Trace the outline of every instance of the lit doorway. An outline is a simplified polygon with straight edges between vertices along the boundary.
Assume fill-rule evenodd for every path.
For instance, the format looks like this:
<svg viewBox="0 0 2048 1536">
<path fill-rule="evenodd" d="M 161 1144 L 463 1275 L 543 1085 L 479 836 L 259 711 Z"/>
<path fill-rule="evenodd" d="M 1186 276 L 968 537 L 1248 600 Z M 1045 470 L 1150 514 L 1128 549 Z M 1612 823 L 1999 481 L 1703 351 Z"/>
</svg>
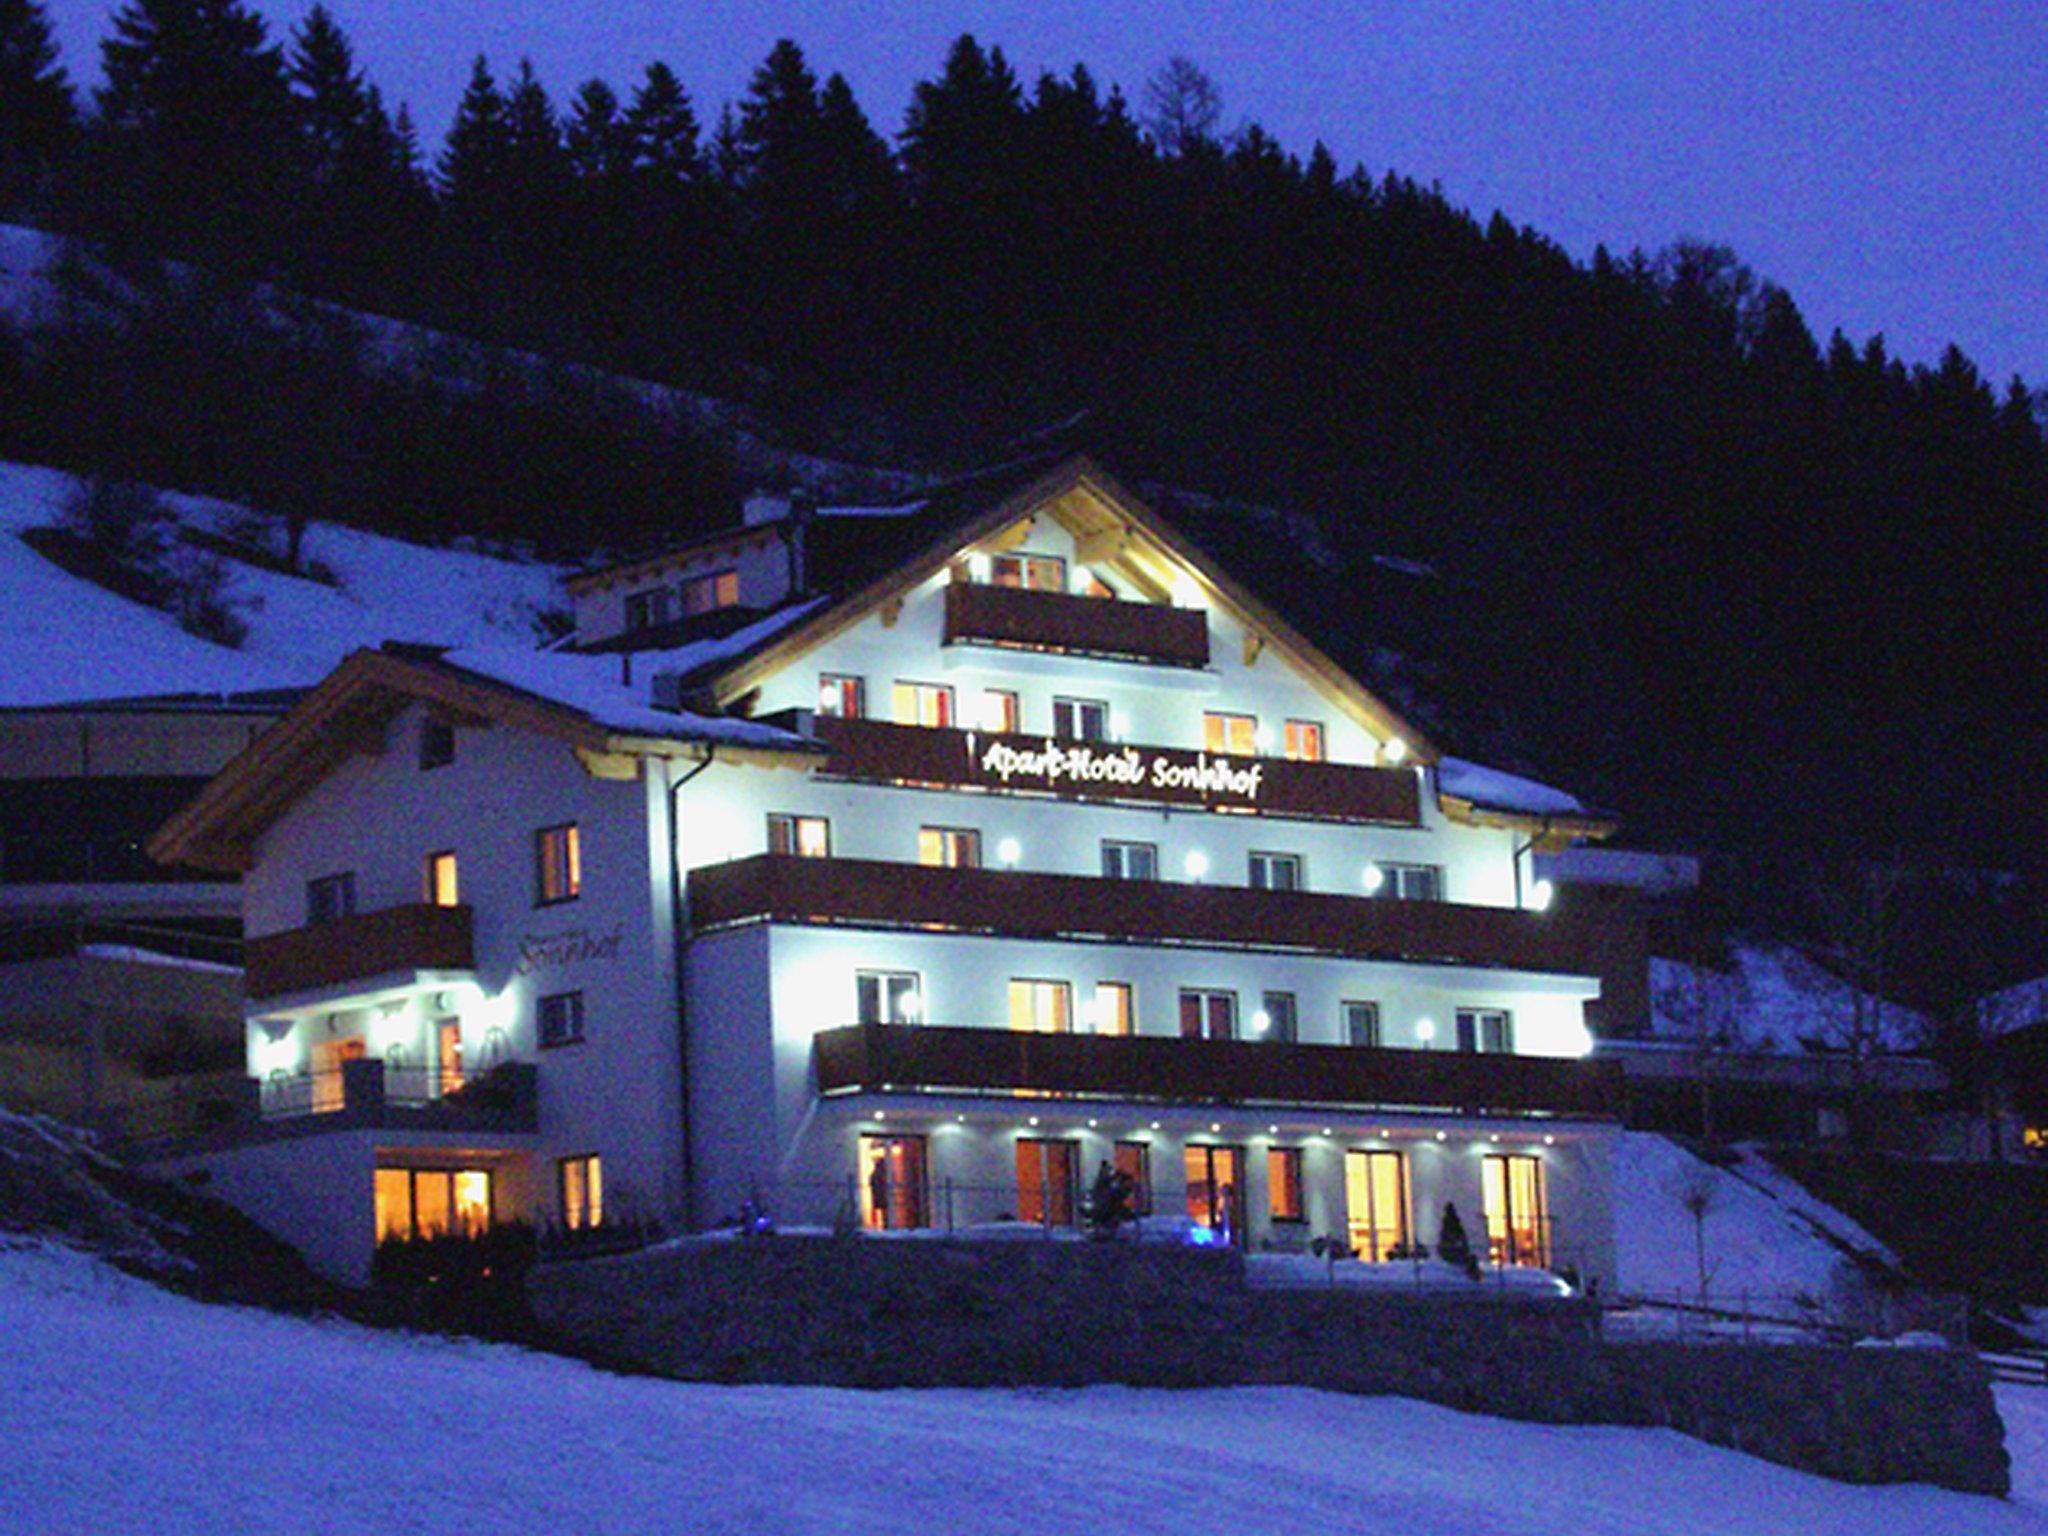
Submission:
<svg viewBox="0 0 2048 1536">
<path fill-rule="evenodd" d="M 1187 1213 L 1192 1220 L 1242 1246 L 1245 1239 L 1244 1222 L 1243 1147 L 1232 1145 L 1189 1145 L 1184 1152 L 1187 1188 Z"/>
<path fill-rule="evenodd" d="M 1383 1262 L 1406 1248 L 1409 1240 L 1409 1206 L 1405 1159 L 1401 1152 L 1353 1150 L 1346 1154 L 1347 1207 L 1349 1244 L 1359 1258 L 1367 1262 Z"/>
<path fill-rule="evenodd" d="M 1538 1157 L 1526 1155 L 1487 1155 L 1483 1161 L 1483 1190 L 1490 1263 L 1500 1265 L 1548 1268 L 1550 1261 L 1550 1239 L 1543 1165 Z"/>
<path fill-rule="evenodd" d="M 907 1230 L 929 1226 L 925 1137 L 919 1136 L 882 1136 L 864 1135 L 859 1138 L 860 1198 L 863 1227 L 874 1230 Z"/>
</svg>

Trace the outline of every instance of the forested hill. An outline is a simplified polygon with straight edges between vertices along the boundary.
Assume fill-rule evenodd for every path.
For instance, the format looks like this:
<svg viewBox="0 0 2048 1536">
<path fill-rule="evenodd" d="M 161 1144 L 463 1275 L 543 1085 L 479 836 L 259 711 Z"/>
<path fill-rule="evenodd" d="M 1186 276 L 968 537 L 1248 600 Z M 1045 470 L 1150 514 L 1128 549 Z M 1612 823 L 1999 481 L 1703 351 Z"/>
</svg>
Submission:
<svg viewBox="0 0 2048 1536">
<path fill-rule="evenodd" d="M 1877 339 L 1813 338 L 1791 297 L 1704 242 L 1576 262 L 1537 232 L 1470 215 L 1412 177 L 1343 169 L 1318 146 L 1281 146 L 1253 125 L 1223 135 L 1214 85 L 1188 66 L 1165 69 L 1132 102 L 1085 71 L 1020 80 L 997 51 L 962 38 L 893 125 L 878 130 L 845 82 L 779 43 L 736 104 L 701 103 L 659 62 L 629 81 L 552 82 L 476 60 L 456 122 L 432 149 L 354 64 L 342 28 L 319 9 L 284 39 L 232 0 L 127 0 L 110 22 L 100 90 L 72 91 L 33 0 L 0 0 L 0 213 L 142 258 L 177 257 L 228 286 L 238 277 L 737 402 L 796 447 L 939 473 L 999 453 L 1034 425 L 1086 412 L 1088 442 L 1134 481 L 1171 488 L 1198 531 L 1362 665 L 1387 649 L 1419 659 L 1461 747 L 1522 762 L 1622 811 L 1649 838 L 2029 863 L 2048 851 L 2041 661 L 2048 653 L 2048 452 L 2027 387 L 1983 380 L 1963 355 L 1907 367 Z M 738 485 L 717 434 L 606 399 L 511 420 L 491 395 L 355 411 L 362 363 L 322 325 L 306 340 L 222 328 L 220 293 L 139 341 L 105 326 L 92 340 L 186 396 L 169 433 L 140 383 L 121 393 L 79 349 L 0 339 L 0 444 L 8 453 L 432 531 L 461 527 L 627 544 L 725 514 Z M 1333 575 L 1234 506 L 1285 507 L 1334 552 Z M 1372 556 L 1397 556 L 1436 573 L 1392 582 Z"/>
</svg>

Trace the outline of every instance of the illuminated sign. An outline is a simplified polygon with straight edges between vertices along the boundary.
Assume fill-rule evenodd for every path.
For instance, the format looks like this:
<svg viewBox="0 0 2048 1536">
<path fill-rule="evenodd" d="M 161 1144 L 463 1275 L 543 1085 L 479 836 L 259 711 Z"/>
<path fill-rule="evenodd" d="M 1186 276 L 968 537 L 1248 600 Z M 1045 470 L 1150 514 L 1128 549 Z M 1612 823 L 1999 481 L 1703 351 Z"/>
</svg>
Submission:
<svg viewBox="0 0 2048 1536">
<path fill-rule="evenodd" d="M 622 941 L 622 928 L 615 925 L 608 933 L 594 935 L 583 927 L 551 935 L 523 935 L 519 938 L 515 972 L 522 975 L 598 960 L 610 960 L 617 957 Z"/>
<path fill-rule="evenodd" d="M 1001 740 L 990 742 L 978 758 L 978 776 L 998 780 L 1003 786 L 1053 789 L 1082 786 L 1197 795 L 1205 799 L 1227 797 L 1257 801 L 1265 769 L 1264 762 L 1126 747 L 1105 749 L 1089 743 L 1063 745 L 1050 740 L 1021 747 Z"/>
</svg>

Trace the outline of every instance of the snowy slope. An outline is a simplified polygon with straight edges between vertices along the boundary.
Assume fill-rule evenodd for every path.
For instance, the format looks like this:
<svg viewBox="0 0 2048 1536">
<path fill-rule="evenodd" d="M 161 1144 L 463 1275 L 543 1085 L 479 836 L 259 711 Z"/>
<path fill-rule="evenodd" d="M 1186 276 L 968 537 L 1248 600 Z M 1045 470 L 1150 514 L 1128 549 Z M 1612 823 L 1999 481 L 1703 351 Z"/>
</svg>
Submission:
<svg viewBox="0 0 2048 1536">
<path fill-rule="evenodd" d="M 235 691 L 309 685 L 354 648 L 414 638 L 442 644 L 529 650 L 539 641 L 538 618 L 560 602 L 558 568 L 456 550 L 426 548 L 350 529 L 316 524 L 306 532 L 304 555 L 333 569 L 339 588 L 231 560 L 225 597 L 250 630 L 244 647 L 236 651 L 186 634 L 167 616 L 66 573 L 20 540 L 21 529 L 55 523 L 79 482 L 53 470 L 0 464 L 0 592 L 8 622 L 0 628 L 0 706 L 25 706 L 156 693 Z M 183 526 L 215 534 L 250 513 L 227 503 L 173 494 L 165 499 Z"/>
<path fill-rule="evenodd" d="M 1745 1155 L 1731 1169 L 1716 1168 L 1662 1136 L 1626 1131 L 1616 1138 L 1612 1164 L 1619 1293 L 1637 1295 L 1696 1294 L 1700 1283 L 1694 1219 L 1684 1202 L 1689 1194 L 1703 1191 L 1708 1205 L 1704 1223 L 1709 1293 L 1716 1297 L 1805 1297 L 1824 1302 L 1854 1271 L 1842 1244 L 1893 1267 L 1897 1260 L 1883 1244 L 1842 1213 L 1818 1201 L 1755 1155 Z"/>
<path fill-rule="evenodd" d="M 1829 1482 L 1658 1430 L 1537 1426 L 1470 1416 L 1404 1400 L 1351 1398 L 1295 1389 L 867 1392 L 771 1387 L 723 1388 L 609 1376 L 570 1361 L 499 1347 L 418 1338 L 184 1301 L 62 1249 L 0 1249 L 0 1529 L 16 1533 L 317 1532 L 628 1532 L 1123 1533 L 1192 1536 L 1379 1530 L 1423 1536 L 1889 1536 L 1936 1529 L 1948 1536 L 2006 1536 L 2048 1528 L 2048 1392 L 2005 1394 L 2017 1496 L 2009 1503 L 1918 1487 L 1860 1488 Z"/>
<path fill-rule="evenodd" d="M 1856 1008 L 1857 990 L 1791 946 L 1776 944 L 1743 944 L 1734 947 L 1732 969 L 1723 972 L 1656 957 L 1651 960 L 1652 1031 L 1661 1037 L 1691 1040 L 1702 1012 L 1715 1032 L 1726 1031 L 1734 1047 L 1795 1054 L 1815 1046 L 1842 1049 Z M 1933 1035 L 1933 1022 L 1918 1012 L 1886 1000 L 1877 1019 L 1883 1049 L 1907 1052 L 1925 1044 Z"/>
</svg>

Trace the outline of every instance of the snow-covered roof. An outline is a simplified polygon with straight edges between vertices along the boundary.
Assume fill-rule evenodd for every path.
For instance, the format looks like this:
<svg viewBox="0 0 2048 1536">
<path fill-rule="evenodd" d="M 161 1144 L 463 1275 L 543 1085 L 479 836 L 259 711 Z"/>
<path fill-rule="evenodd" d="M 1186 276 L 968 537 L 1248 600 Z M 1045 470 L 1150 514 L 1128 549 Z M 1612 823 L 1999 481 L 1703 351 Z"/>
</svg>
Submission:
<svg viewBox="0 0 2048 1536">
<path fill-rule="evenodd" d="M 2040 976 L 1988 994 L 1978 1000 L 1979 1016 L 1987 1029 L 2002 1034 L 2048 1021 L 2048 976 Z"/>
<path fill-rule="evenodd" d="M 1703 1029 L 1730 1049 L 1783 1054 L 1848 1049 L 1859 1025 L 1859 999 L 1877 1051 L 1895 1053 L 1922 1049 L 1932 1035 L 1932 1022 L 1916 1009 L 1862 992 L 1789 945 L 1745 944 L 1734 947 L 1730 970 L 1718 970 L 1660 958 L 1650 960 L 1652 1032 L 1655 1037 L 1692 1042 Z"/>
<path fill-rule="evenodd" d="M 1478 808 L 1531 817 L 1585 817 L 1593 814 L 1583 802 L 1563 791 L 1525 777 L 1453 757 L 1443 757 L 1438 764 L 1438 788 L 1443 795 L 1468 801 Z"/>
</svg>

